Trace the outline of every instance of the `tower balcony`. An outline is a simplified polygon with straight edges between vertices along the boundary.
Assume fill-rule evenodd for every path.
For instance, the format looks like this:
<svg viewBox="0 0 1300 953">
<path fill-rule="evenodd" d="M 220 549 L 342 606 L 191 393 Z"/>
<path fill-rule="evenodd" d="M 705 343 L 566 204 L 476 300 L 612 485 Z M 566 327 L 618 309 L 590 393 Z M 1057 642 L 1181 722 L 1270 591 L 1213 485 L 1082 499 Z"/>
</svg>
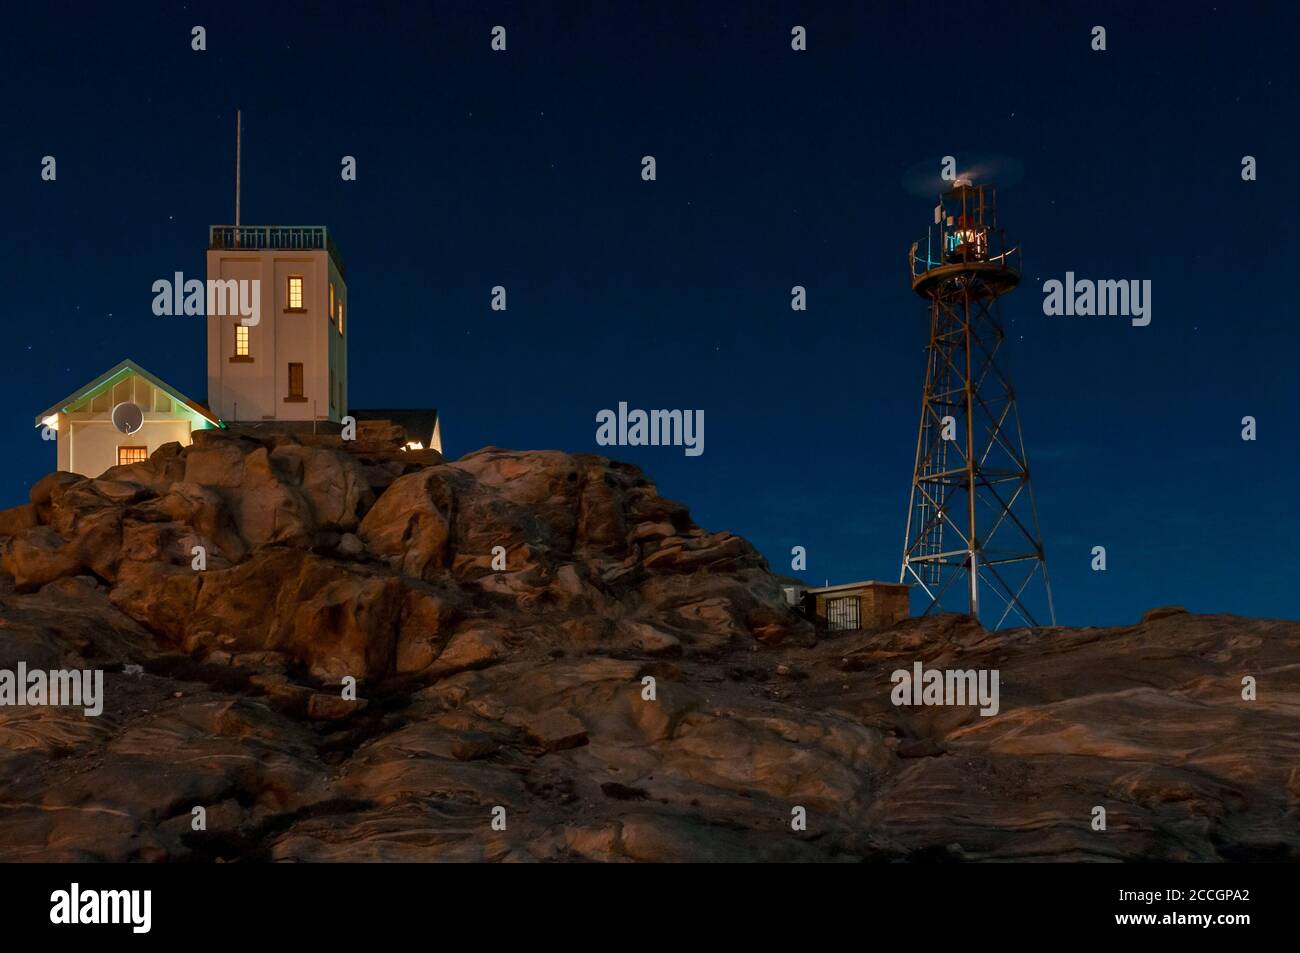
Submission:
<svg viewBox="0 0 1300 953">
<path fill-rule="evenodd" d="M 326 250 L 340 274 L 346 281 L 346 271 L 344 262 L 325 226 L 249 225 L 212 225 L 210 229 L 209 250 L 241 249 L 254 251 L 275 250 Z"/>
<path fill-rule="evenodd" d="M 928 228 L 926 239 L 912 243 L 909 256 L 912 288 L 919 296 L 930 297 L 938 286 L 949 279 L 966 276 L 980 278 L 996 296 L 1010 290 L 1019 283 L 1021 271 L 1021 252 L 1019 246 L 1009 245 L 1002 229 L 982 225 L 956 226 L 942 223 Z"/>
</svg>

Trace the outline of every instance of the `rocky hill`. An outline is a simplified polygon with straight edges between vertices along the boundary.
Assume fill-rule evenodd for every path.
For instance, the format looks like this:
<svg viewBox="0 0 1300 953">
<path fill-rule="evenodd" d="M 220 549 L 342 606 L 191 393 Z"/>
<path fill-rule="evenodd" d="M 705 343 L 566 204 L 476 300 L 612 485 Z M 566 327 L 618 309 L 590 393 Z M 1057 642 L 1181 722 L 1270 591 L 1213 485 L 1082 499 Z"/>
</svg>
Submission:
<svg viewBox="0 0 1300 953">
<path fill-rule="evenodd" d="M 684 507 L 661 498 L 639 469 L 593 456 L 486 449 L 449 464 L 434 453 L 305 436 L 256 439 L 211 430 L 95 480 L 57 472 L 33 487 L 30 503 L 0 514 L 0 669 L 103 669 L 104 714 L 59 707 L 0 706 L 0 860 L 1243 860 L 1300 858 L 1300 623 L 1156 611 L 1131 628 L 987 632 L 960 615 L 910 621 L 883 632 L 828 637 L 785 609 L 778 580 L 744 539 L 695 527 Z M 1000 671 L 999 713 L 983 718 L 973 706 L 899 707 L 891 703 L 892 671 L 924 666 Z M 1256 679 L 1257 699 L 1242 699 L 1242 677 Z M 1093 830 L 1095 807 L 1106 808 L 1106 830 Z M 359 700 L 345 698 L 341 685 L 355 678 Z"/>
</svg>

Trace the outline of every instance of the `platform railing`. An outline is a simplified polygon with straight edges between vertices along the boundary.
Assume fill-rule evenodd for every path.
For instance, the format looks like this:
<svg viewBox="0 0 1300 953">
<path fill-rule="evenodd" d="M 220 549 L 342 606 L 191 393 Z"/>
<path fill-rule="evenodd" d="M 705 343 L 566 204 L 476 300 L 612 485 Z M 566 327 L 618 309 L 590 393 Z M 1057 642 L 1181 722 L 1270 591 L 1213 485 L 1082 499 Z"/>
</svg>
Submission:
<svg viewBox="0 0 1300 953">
<path fill-rule="evenodd" d="M 212 225 L 210 229 L 209 249 L 218 250 L 242 249 L 247 250 L 325 250 L 330 255 L 341 275 L 345 276 L 345 266 L 340 253 L 330 237 L 326 226 L 242 225 Z"/>
<path fill-rule="evenodd" d="M 979 226 L 965 229 L 941 224 L 927 228 L 926 238 L 911 245 L 910 259 L 911 277 L 915 280 L 936 269 L 953 265 L 988 264 L 999 264 L 1018 275 L 1021 269 L 1021 254 L 1019 246 L 1008 245 L 1005 233 L 1000 229 Z M 955 243 L 950 238 L 963 233 L 974 233 L 984 241 Z"/>
</svg>

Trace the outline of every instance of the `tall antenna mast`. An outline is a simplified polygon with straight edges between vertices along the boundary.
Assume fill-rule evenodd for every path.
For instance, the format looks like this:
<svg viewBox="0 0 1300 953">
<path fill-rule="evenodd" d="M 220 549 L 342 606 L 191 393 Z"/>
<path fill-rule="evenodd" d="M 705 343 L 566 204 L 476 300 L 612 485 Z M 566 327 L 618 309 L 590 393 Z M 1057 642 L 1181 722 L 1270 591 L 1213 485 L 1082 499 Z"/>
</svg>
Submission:
<svg viewBox="0 0 1300 953">
<path fill-rule="evenodd" d="M 932 323 L 900 581 L 916 584 L 929 602 L 923 614 L 951 609 L 963 601 L 970 614 L 985 617 L 995 630 L 1007 622 L 1036 626 L 1056 619 L 1015 393 L 997 355 L 1005 337 L 999 313 L 999 299 L 1019 285 L 1020 253 L 997 224 L 995 189 L 962 178 L 942 196 L 923 251 L 917 241 L 911 248 L 913 290 L 927 302 Z"/>
<path fill-rule="evenodd" d="M 238 244 L 238 228 L 240 224 L 241 152 L 241 141 L 242 119 L 241 111 L 237 109 L 236 149 L 235 190 L 235 212 L 234 223 L 236 227 L 236 241 Z"/>
</svg>

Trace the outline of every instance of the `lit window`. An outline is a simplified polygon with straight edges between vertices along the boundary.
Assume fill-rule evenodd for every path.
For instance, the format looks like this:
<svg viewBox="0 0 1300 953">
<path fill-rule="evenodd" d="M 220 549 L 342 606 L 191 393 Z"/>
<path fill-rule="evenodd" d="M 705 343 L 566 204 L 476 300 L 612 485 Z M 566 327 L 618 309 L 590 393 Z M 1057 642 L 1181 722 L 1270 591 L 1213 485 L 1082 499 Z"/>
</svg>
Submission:
<svg viewBox="0 0 1300 953">
<path fill-rule="evenodd" d="M 249 327 L 238 322 L 235 326 L 235 356 L 249 356 L 250 352 L 249 347 Z"/>
<path fill-rule="evenodd" d="M 292 309 L 303 309 L 303 278 L 300 276 L 290 276 L 288 279 L 288 307 Z"/>
<path fill-rule="evenodd" d="M 342 335 L 344 328 L 344 306 L 340 297 L 337 309 L 337 326 L 339 334 Z"/>
<path fill-rule="evenodd" d="M 289 398 L 299 398 L 304 396 L 303 387 L 303 363 L 289 363 Z"/>
<path fill-rule="evenodd" d="M 329 314 L 332 315 L 335 311 L 335 289 L 332 281 L 329 285 Z"/>
<path fill-rule="evenodd" d="M 141 446 L 119 446 L 117 449 L 117 465 L 124 465 L 145 462 L 148 458 L 148 454 L 147 447 Z"/>
</svg>

